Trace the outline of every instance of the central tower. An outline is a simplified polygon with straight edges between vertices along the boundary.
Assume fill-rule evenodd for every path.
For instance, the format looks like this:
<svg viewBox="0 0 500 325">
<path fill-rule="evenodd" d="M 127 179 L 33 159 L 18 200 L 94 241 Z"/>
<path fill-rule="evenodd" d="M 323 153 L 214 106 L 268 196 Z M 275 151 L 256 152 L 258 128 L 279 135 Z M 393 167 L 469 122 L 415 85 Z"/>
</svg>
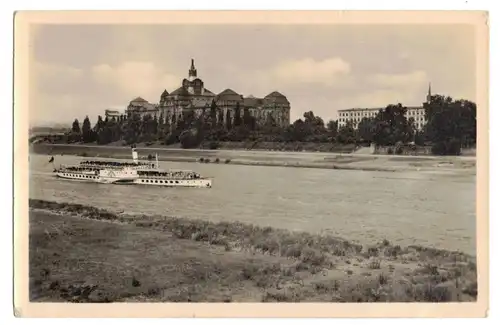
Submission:
<svg viewBox="0 0 500 325">
<path fill-rule="evenodd" d="M 194 59 L 191 59 L 191 66 L 189 70 L 189 81 L 193 81 L 197 76 L 197 71 L 194 64 Z"/>
</svg>

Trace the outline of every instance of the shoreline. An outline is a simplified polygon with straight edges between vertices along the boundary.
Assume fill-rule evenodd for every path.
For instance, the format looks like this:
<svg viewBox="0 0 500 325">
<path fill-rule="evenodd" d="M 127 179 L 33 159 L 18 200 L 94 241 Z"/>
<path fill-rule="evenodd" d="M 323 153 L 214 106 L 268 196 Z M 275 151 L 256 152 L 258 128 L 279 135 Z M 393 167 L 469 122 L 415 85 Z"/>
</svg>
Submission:
<svg viewBox="0 0 500 325">
<path fill-rule="evenodd" d="M 155 215 L 117 214 L 90 206 L 30 199 L 30 243 L 36 246 L 37 253 L 30 256 L 30 295 L 36 301 L 120 302 L 128 301 L 145 302 L 175 301 L 294 302 L 302 301 L 319 302 L 399 302 L 422 301 L 434 302 L 457 301 L 475 301 L 477 297 L 477 274 L 475 257 L 463 253 L 418 246 L 399 247 L 385 240 L 375 245 L 365 246 L 334 236 L 313 234 L 268 227 L 260 227 L 238 222 L 213 222 Z M 100 295 L 81 297 L 82 285 L 95 286 Z M 72 265 L 86 258 L 93 259 L 90 264 Z M 67 291 L 75 290 L 78 282 L 80 294 L 67 295 Z M 107 283 L 97 283 L 103 277 L 108 277 Z M 108 258 L 117 261 L 108 265 Z M 132 266 L 124 260 L 134 261 Z"/>
<path fill-rule="evenodd" d="M 148 147 L 139 147 L 138 151 L 141 159 L 147 159 L 147 155 L 158 153 L 158 161 L 187 162 L 200 162 L 202 158 L 204 163 L 213 163 L 252 166 L 328 169 L 392 172 L 405 171 L 440 171 L 457 173 L 476 174 L 476 157 L 401 156 L 360 154 L 325 153 L 321 152 L 285 152 L 253 150 L 246 151 L 238 150 L 175 149 Z M 131 159 L 130 148 L 126 147 L 71 145 L 59 144 L 36 144 L 30 146 L 30 153 L 53 155 L 71 155 L 85 157 L 94 157 L 116 159 Z"/>
</svg>

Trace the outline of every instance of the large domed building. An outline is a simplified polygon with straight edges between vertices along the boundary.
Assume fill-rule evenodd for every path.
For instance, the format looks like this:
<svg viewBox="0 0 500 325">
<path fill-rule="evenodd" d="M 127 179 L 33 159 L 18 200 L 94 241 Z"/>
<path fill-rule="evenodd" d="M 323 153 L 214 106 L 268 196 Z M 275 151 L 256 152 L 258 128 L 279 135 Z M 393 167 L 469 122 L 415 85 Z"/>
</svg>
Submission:
<svg viewBox="0 0 500 325">
<path fill-rule="evenodd" d="M 235 109 L 239 104 L 242 116 L 244 109 L 248 109 L 250 115 L 254 116 L 257 124 L 263 124 L 271 117 L 278 126 L 287 127 L 290 123 L 290 103 L 286 97 L 278 91 L 274 91 L 262 98 L 258 98 L 251 96 L 245 97 L 231 89 L 226 89 L 218 94 L 216 94 L 206 88 L 203 81 L 198 77 L 193 58 L 188 73 L 188 78 L 183 79 L 180 87 L 169 93 L 166 88 L 161 95 L 159 104 L 154 105 L 142 99 L 131 102 L 127 110 L 142 114 L 151 114 L 154 110 L 156 114 L 162 114 L 166 121 L 170 122 L 178 120 L 188 111 L 193 110 L 196 116 L 201 116 L 204 111 L 207 115 L 214 100 L 218 109 L 217 114 L 221 114 L 225 124 L 227 117 L 234 121 Z"/>
</svg>

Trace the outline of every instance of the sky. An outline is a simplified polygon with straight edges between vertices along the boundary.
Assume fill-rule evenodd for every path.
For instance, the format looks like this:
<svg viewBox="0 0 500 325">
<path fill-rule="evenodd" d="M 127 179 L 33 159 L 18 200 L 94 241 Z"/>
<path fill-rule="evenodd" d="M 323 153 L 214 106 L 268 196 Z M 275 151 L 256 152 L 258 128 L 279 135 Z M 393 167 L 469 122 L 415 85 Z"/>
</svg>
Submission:
<svg viewBox="0 0 500 325">
<path fill-rule="evenodd" d="M 30 125 L 71 124 L 76 117 L 81 121 L 88 115 L 93 125 L 106 108 L 124 110 L 131 100 L 138 96 L 157 104 L 164 89 L 170 92 L 179 87 L 183 78 L 187 78 L 192 57 L 205 87 L 216 94 L 228 88 L 246 96 L 263 97 L 276 90 L 287 96 L 291 104 L 291 121 L 301 117 L 303 113 L 311 110 L 325 120 L 337 119 L 337 110 L 358 107 L 381 107 L 391 104 L 401 103 L 408 106 L 421 105 L 425 98 L 430 82 L 434 93 L 475 101 L 475 35 L 473 25 L 260 25 L 54 25 L 32 26 L 30 73 Z"/>
</svg>

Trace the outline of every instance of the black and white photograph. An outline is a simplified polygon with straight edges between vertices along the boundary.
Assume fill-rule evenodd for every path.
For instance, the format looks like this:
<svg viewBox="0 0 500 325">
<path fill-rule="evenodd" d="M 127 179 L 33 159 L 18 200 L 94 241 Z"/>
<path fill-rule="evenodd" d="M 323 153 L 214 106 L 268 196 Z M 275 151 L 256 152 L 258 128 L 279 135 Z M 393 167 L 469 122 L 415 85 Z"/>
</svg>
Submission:
<svg viewBox="0 0 500 325">
<path fill-rule="evenodd" d="M 479 72 L 478 41 L 485 29 L 476 23 L 486 17 L 477 12 L 468 23 L 339 23 L 274 22 L 272 13 L 268 22 L 171 22 L 73 22 L 49 23 L 48 19 L 26 23 L 25 84 L 28 154 L 26 226 L 27 265 L 26 294 L 30 303 L 211 303 L 246 303 L 415 303 L 477 303 L 482 296 L 478 275 L 478 241 L 488 236 L 478 232 L 479 217 L 487 223 L 488 214 L 478 215 L 479 188 L 478 183 L 480 147 L 478 122 L 484 95 L 478 87 Z"/>
</svg>

